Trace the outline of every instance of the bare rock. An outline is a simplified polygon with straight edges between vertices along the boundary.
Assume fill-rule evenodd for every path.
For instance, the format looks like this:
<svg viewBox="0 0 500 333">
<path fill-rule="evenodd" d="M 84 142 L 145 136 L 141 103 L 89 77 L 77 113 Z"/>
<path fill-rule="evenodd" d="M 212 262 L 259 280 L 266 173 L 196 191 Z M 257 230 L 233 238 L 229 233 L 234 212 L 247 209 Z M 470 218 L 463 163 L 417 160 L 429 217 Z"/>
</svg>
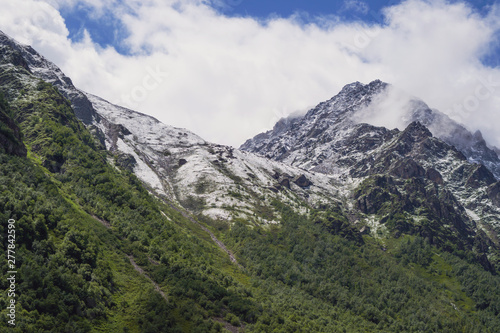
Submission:
<svg viewBox="0 0 500 333">
<path fill-rule="evenodd" d="M 298 185 L 298 186 L 302 188 L 306 188 L 313 184 L 312 183 L 309 179 L 304 176 L 306 175 L 302 175 L 300 176 L 299 176 L 294 179 L 294 183 Z"/>
</svg>

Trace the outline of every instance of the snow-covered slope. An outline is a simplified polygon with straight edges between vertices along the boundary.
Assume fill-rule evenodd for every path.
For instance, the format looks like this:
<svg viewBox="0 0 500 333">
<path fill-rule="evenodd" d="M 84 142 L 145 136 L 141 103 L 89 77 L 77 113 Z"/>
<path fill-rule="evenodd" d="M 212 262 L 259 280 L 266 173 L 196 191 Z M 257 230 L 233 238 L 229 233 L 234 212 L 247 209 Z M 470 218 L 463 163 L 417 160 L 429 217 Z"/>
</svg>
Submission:
<svg viewBox="0 0 500 333">
<path fill-rule="evenodd" d="M 129 170 L 142 180 L 155 195 L 177 202 L 193 212 L 203 214 L 215 218 L 228 220 L 237 217 L 246 217 L 258 223 L 270 223 L 280 217 L 271 204 L 274 199 L 286 202 L 298 209 L 306 209 L 309 204 L 315 205 L 339 200 L 339 196 L 331 196 L 341 191 L 336 178 L 321 174 L 316 174 L 228 147 L 210 143 L 188 131 L 163 124 L 152 117 L 114 105 L 98 97 L 79 91 L 61 70 L 30 47 L 19 43 L 0 32 L 0 64 L 23 69 L 42 80 L 52 84 L 71 102 L 76 114 L 114 157 L 109 161 L 122 168 Z"/>
<path fill-rule="evenodd" d="M 117 164 L 127 161 L 132 171 L 156 193 L 178 202 L 194 212 L 202 213 L 213 218 L 230 219 L 237 217 L 255 217 L 255 221 L 269 223 L 276 217 L 269 205 L 275 197 L 285 202 L 293 203 L 305 200 L 313 204 L 334 200 L 331 194 L 338 192 L 335 179 L 326 175 L 313 173 L 263 158 L 251 153 L 236 150 L 230 147 L 209 143 L 189 131 L 165 125 L 149 116 L 111 104 L 98 97 L 86 94 L 102 121 L 96 125 L 105 135 L 106 148 L 117 155 Z"/>
<path fill-rule="evenodd" d="M 392 85 L 376 80 L 366 85 L 356 82 L 345 86 L 338 95 L 327 101 L 320 104 L 301 117 L 294 117 L 281 119 L 272 130 L 258 135 L 246 141 L 240 148 L 243 150 L 255 152 L 270 158 L 309 169 L 327 173 L 334 173 L 338 168 L 337 158 L 343 158 L 343 152 L 337 149 L 353 142 L 360 134 L 357 129 L 364 123 L 377 125 L 370 122 L 370 117 L 361 116 L 366 110 L 371 108 L 381 112 L 389 112 L 380 108 L 384 106 L 384 99 L 391 99 L 387 90 L 393 90 Z M 397 122 L 400 126 L 405 127 L 416 120 L 428 127 L 434 136 L 453 146 L 463 153 L 471 163 L 479 163 L 485 165 L 500 181 L 500 159 L 497 152 L 486 143 L 480 132 L 472 133 L 463 126 L 437 110 L 430 109 L 424 102 L 407 94 L 404 98 L 404 103 L 400 107 L 404 110 L 394 110 L 400 117 Z M 374 141 L 379 140 L 382 133 L 367 133 L 363 132 L 363 136 L 370 136 Z M 379 104 L 378 108 L 372 105 Z"/>
<path fill-rule="evenodd" d="M 244 143 L 241 148 L 290 165 L 352 181 L 378 175 L 387 175 L 396 182 L 400 180 L 420 179 L 423 185 L 436 188 L 434 197 L 426 199 L 447 202 L 448 207 L 445 211 L 456 211 L 455 221 L 461 226 L 465 224 L 472 230 L 495 228 L 496 232 L 489 234 L 494 238 L 500 230 L 500 184 L 498 180 L 500 165 L 497 154 L 487 146 L 480 134 L 473 135 L 462 126 L 418 100 L 410 100 L 412 106 L 404 116 L 404 123 L 408 126 L 402 131 L 359 122 L 359 113 L 371 105 L 389 85 L 377 80 L 366 85 L 357 82 L 346 86 L 338 95 L 314 108 L 302 117 L 280 120 L 270 132 L 260 134 Z M 408 214 L 418 214 L 417 205 L 404 200 L 406 189 L 402 187 L 393 193 L 409 206 L 405 209 Z M 447 219 L 441 208 L 433 207 L 435 215 Z M 361 211 L 370 212 L 362 202 L 356 197 L 358 207 Z M 439 135 L 435 137 L 425 125 Z M 383 200 L 395 200 L 389 196 Z"/>
<path fill-rule="evenodd" d="M 21 66 L 35 76 L 57 87 L 63 96 L 70 100 L 76 115 L 81 121 L 88 125 L 99 120 L 90 103 L 81 91 L 75 88 L 70 78 L 65 75 L 56 65 L 46 59 L 34 50 L 31 46 L 23 45 L 12 39 L 0 31 L 0 63 L 8 65 Z"/>
</svg>

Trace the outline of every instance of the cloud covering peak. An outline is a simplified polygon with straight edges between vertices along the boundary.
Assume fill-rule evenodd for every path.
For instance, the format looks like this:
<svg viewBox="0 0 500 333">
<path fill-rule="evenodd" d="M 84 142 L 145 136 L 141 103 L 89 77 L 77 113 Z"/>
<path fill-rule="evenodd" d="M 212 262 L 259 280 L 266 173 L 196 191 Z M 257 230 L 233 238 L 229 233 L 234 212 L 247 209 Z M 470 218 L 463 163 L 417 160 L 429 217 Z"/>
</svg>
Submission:
<svg viewBox="0 0 500 333">
<path fill-rule="evenodd" d="M 238 146 L 246 139 L 273 126 L 277 120 L 297 110 L 304 110 L 335 95 L 345 84 L 356 81 L 369 82 L 378 78 L 423 99 L 430 107 L 438 109 L 475 131 L 480 129 L 488 141 L 500 147 L 500 136 L 495 124 L 500 123 L 500 72 L 498 66 L 484 65 L 481 60 L 497 47 L 500 17 L 498 8 L 494 5 L 484 14 L 480 14 L 465 3 L 458 2 L 409 0 L 384 9 L 384 24 L 347 21 L 332 16 L 318 17 L 305 24 L 298 15 L 287 18 L 271 17 L 264 20 L 250 17 L 229 17 L 222 14 L 208 1 L 195 0 L 177 1 L 53 0 L 49 1 L 21 0 L 15 1 L 1 0 L 0 29 L 20 41 L 31 45 L 50 60 L 56 63 L 82 89 L 116 103 L 154 116 L 167 124 L 188 128 L 208 140 Z M 71 40 L 62 13 L 82 7 L 94 15 L 97 22 L 102 12 L 107 14 L 100 19 L 113 20 L 117 35 L 127 36 L 118 43 L 129 52 L 118 52 L 116 47 L 99 47 L 84 26 L 79 41 Z M 362 2 L 350 1 L 347 5 L 369 12 Z"/>
</svg>

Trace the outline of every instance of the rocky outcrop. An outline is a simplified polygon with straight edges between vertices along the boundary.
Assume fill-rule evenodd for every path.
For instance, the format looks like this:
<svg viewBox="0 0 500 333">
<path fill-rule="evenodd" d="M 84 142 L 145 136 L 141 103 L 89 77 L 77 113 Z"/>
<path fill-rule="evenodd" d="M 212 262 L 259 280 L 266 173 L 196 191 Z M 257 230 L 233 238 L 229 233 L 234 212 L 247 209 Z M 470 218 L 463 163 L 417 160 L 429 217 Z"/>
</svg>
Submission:
<svg viewBox="0 0 500 333">
<path fill-rule="evenodd" d="M 306 188 L 312 185 L 312 183 L 305 175 L 301 175 L 297 177 L 292 181 L 295 183 L 295 184 L 302 188 Z"/>
<path fill-rule="evenodd" d="M 487 186 L 491 185 L 491 184 L 495 183 L 496 180 L 492 173 L 483 165 L 476 165 L 468 178 L 466 182 L 466 185 L 476 189 L 480 187 Z"/>
<path fill-rule="evenodd" d="M 497 207 L 500 207 L 500 182 L 496 182 L 495 184 L 491 185 L 488 189 L 487 194 L 488 192 L 488 196 Z"/>
<path fill-rule="evenodd" d="M 459 203 L 451 192 L 442 188 L 423 177 L 411 178 L 403 182 L 392 177 L 379 175 L 367 178 L 356 190 L 354 194 L 358 210 L 364 214 L 377 215 L 390 231 L 396 234 L 406 233 L 418 235 L 427 239 L 432 244 L 444 246 L 447 241 L 455 243 L 461 248 L 472 248 L 474 232 L 470 226 L 468 216 Z M 425 216 L 417 217 L 421 211 L 426 211 Z M 415 216 L 415 221 L 412 216 Z"/>
<path fill-rule="evenodd" d="M 397 161 L 390 171 L 390 174 L 403 179 L 407 179 L 415 177 L 425 177 L 426 173 L 425 169 L 419 164 L 412 159 L 407 158 L 402 160 Z"/>
<path fill-rule="evenodd" d="M 432 168 L 428 168 L 426 171 L 426 178 L 437 184 L 442 185 L 444 184 L 444 181 L 442 176 L 436 169 Z"/>
<path fill-rule="evenodd" d="M 27 150 L 22 140 L 22 136 L 19 128 L 16 124 L 5 112 L 6 104 L 2 103 L 2 100 L 0 100 L 0 149 L 1 149 L 8 154 L 23 157 L 27 157 Z"/>
<path fill-rule="evenodd" d="M 290 184 L 290 180 L 291 179 L 283 177 L 285 178 L 282 178 L 279 182 L 279 183 L 281 186 L 286 188 L 289 189 L 291 188 Z"/>
<path fill-rule="evenodd" d="M 403 132 L 400 139 L 401 140 L 408 143 L 412 143 L 419 142 L 429 137 L 432 137 L 432 134 L 428 128 L 418 121 L 413 121 L 415 122 L 410 123 L 407 127 Z"/>
<path fill-rule="evenodd" d="M 376 176 L 367 179 L 358 187 L 354 194 L 354 198 L 357 203 L 357 208 L 362 212 L 366 214 L 377 214 L 382 208 L 385 203 L 390 202 L 392 197 L 400 198 L 401 196 L 395 185 L 393 177 L 383 176 Z"/>
<path fill-rule="evenodd" d="M 133 172 L 134 169 L 137 164 L 137 163 L 136 159 L 132 155 L 124 153 L 118 152 L 116 156 L 116 164 L 124 169 L 130 171 L 128 172 Z"/>
</svg>

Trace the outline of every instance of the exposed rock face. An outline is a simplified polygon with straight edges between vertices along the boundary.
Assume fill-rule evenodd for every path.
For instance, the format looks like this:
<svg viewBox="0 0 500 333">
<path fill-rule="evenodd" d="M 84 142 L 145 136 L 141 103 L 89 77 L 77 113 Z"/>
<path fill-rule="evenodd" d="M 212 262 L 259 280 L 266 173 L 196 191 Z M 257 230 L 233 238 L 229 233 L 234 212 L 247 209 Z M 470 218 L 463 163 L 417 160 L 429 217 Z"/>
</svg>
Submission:
<svg viewBox="0 0 500 333">
<path fill-rule="evenodd" d="M 8 154 L 23 157 L 27 156 L 27 150 L 22 140 L 21 133 L 19 127 L 15 123 L 5 112 L 0 104 L 0 148 L 4 150 Z"/>
<path fill-rule="evenodd" d="M 484 186 L 488 186 L 494 183 L 495 179 L 491 172 L 484 166 L 482 165 L 477 165 L 471 173 L 467 180 L 466 184 L 471 187 L 476 189 Z"/>
<path fill-rule="evenodd" d="M 372 176 L 366 179 L 354 194 L 358 209 L 365 214 L 376 214 L 384 217 L 381 221 L 399 232 L 414 233 L 428 239 L 432 243 L 443 245 L 447 240 L 460 239 L 462 248 L 473 246 L 473 228 L 469 223 L 469 219 L 464 209 L 460 208 L 460 204 L 450 192 L 434 184 L 423 178 L 411 178 L 404 182 L 400 182 L 389 176 Z M 410 220 L 405 214 L 419 215 L 415 212 L 426 210 L 425 223 Z M 445 223 L 451 227 L 444 228 Z"/>
<path fill-rule="evenodd" d="M 300 175 L 298 178 L 297 176 L 295 180 L 294 178 L 294 183 L 303 188 L 306 188 L 313 184 L 312 183 L 305 175 Z"/>
<path fill-rule="evenodd" d="M 282 186 L 288 189 L 292 188 L 290 186 L 290 182 L 289 178 L 284 178 L 278 183 Z"/>
<path fill-rule="evenodd" d="M 39 54 L 31 47 L 16 42 L 0 31 L 0 64 L 20 66 L 31 73 L 35 76 L 57 87 L 61 94 L 70 101 L 77 117 L 87 125 L 91 124 L 99 121 L 99 117 L 96 113 L 91 103 L 82 92 L 75 88 L 70 78 L 65 75 L 59 68 Z"/>
<path fill-rule="evenodd" d="M 444 183 L 443 177 L 442 176 L 438 171 L 433 168 L 428 168 L 426 172 L 426 178 L 440 185 L 443 185 Z"/>
<path fill-rule="evenodd" d="M 133 172 L 134 169 L 137 164 L 137 162 L 133 155 L 122 153 L 118 153 L 116 157 L 116 164 L 125 169 L 131 172 Z"/>
<path fill-rule="evenodd" d="M 381 176 L 377 176 L 372 178 L 364 184 L 358 188 L 354 194 L 354 197 L 357 201 L 357 206 L 360 211 L 366 214 L 376 214 L 386 202 L 390 202 L 392 196 L 401 196 L 395 185 L 393 177 Z"/>
<path fill-rule="evenodd" d="M 395 176 L 400 178 L 407 179 L 417 177 L 425 177 L 426 173 L 425 169 L 412 159 L 405 159 L 399 161 L 394 165 L 390 171 L 391 174 Z"/>
<path fill-rule="evenodd" d="M 488 196 L 497 207 L 500 207 L 500 182 L 497 182 L 488 188 Z"/>
<path fill-rule="evenodd" d="M 408 126 L 401 131 L 356 122 L 354 115 L 388 87 L 378 80 L 366 85 L 355 83 L 347 86 L 334 98 L 317 106 L 302 117 L 280 121 L 273 130 L 249 140 L 240 148 L 308 170 L 324 173 L 341 181 L 351 179 L 374 179 L 372 184 L 366 188 L 358 188 L 353 195 L 355 209 L 366 215 L 375 215 L 394 230 L 419 234 L 435 243 L 443 244 L 447 241 L 454 242 L 461 240 L 460 247 L 472 247 L 475 232 L 479 230 L 477 224 L 485 224 L 500 232 L 499 192 L 494 173 L 500 170 L 500 161 L 495 151 L 489 149 L 479 133 L 471 134 L 465 128 L 438 112 L 430 109 L 422 101 L 414 100 L 407 121 Z M 437 128 L 445 125 L 452 130 L 440 134 Z M 487 237 L 496 237 L 494 232 Z"/>
</svg>

